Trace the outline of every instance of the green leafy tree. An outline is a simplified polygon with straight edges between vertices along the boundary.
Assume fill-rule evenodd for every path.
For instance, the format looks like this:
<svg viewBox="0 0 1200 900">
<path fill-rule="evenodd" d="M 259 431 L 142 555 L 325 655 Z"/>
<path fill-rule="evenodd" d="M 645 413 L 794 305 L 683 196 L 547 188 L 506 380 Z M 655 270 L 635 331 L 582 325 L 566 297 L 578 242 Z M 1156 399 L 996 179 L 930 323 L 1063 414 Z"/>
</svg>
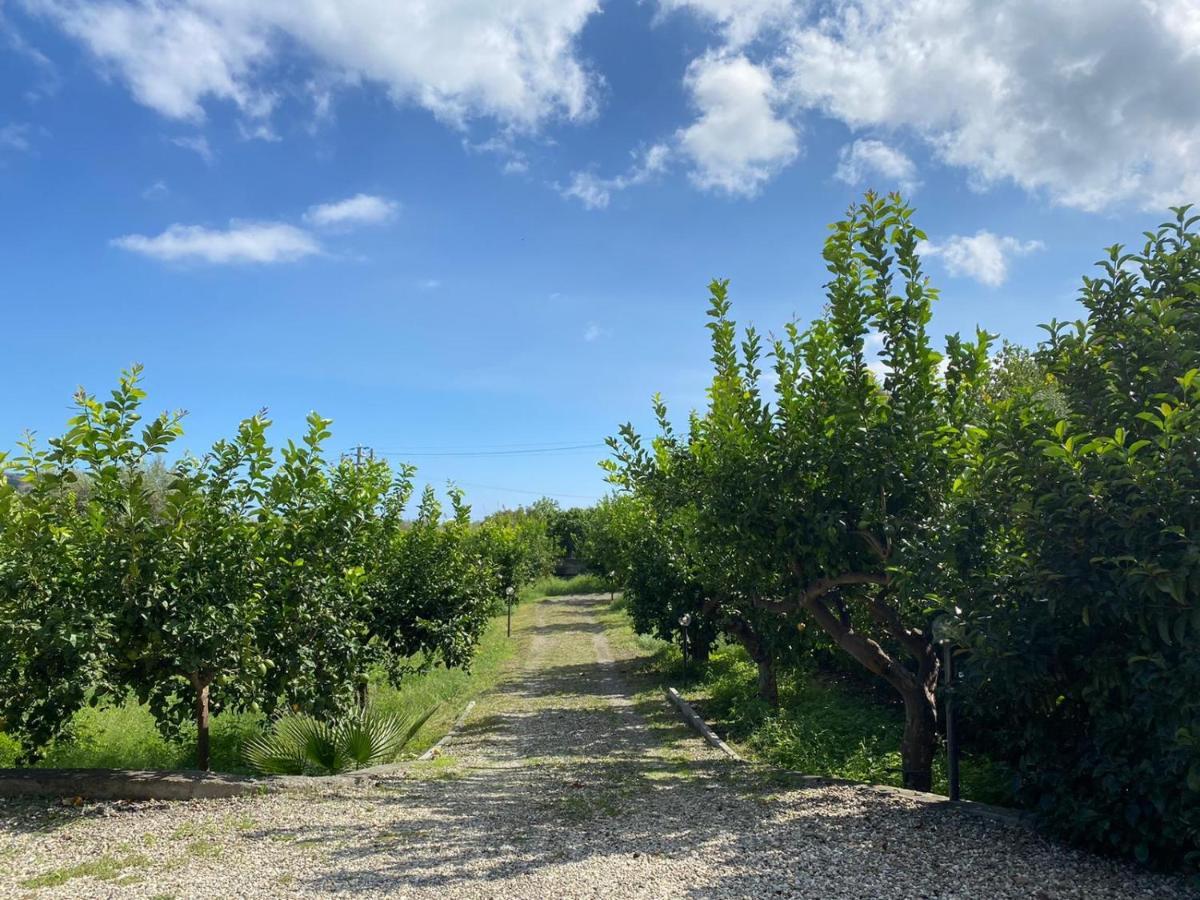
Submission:
<svg viewBox="0 0 1200 900">
<path fill-rule="evenodd" d="M 705 608 L 706 598 L 703 586 L 690 576 L 684 551 L 688 532 L 656 519 L 653 507 L 641 497 L 626 494 L 607 497 L 591 510 L 582 544 L 583 551 L 604 573 L 612 573 L 622 592 L 636 632 L 675 642 L 680 642 L 683 616 L 689 616 L 688 633 L 689 651 L 696 659 L 706 659 L 719 633 L 717 624 Z"/>
<path fill-rule="evenodd" d="M 1200 867 L 1200 432 L 1200 239 L 1195 230 L 1198 219 L 1182 208 L 1174 221 L 1149 234 L 1139 253 L 1110 247 L 1097 277 L 1085 279 L 1081 295 L 1085 316 L 1069 326 L 1054 322 L 1034 358 L 1042 372 L 990 403 L 991 421 L 975 446 L 960 491 L 957 566 L 969 700 L 1019 767 L 1021 794 L 1055 830 L 1095 847 L 1170 866 Z"/>
<path fill-rule="evenodd" d="M 479 555 L 471 532 L 470 509 L 457 489 L 450 490 L 451 516 L 443 522 L 443 510 L 432 488 L 425 489 L 414 521 L 390 534 L 371 595 L 371 631 L 382 650 L 393 681 L 398 681 L 415 666 L 420 669 L 439 664 L 449 667 L 469 667 L 475 649 L 492 612 L 498 589 L 498 576 L 490 563 Z"/>
<path fill-rule="evenodd" d="M 393 487 L 390 471 L 384 462 L 358 466 L 346 459 L 335 465 L 324 458 L 323 446 L 330 436 L 330 421 L 314 413 L 308 417 L 308 428 L 300 443 L 287 442 L 266 492 L 266 505 L 260 514 L 259 538 L 264 565 L 263 589 L 268 598 L 262 622 L 262 646 L 270 662 L 264 702 L 269 712 L 280 702 L 324 719 L 342 714 L 358 705 L 368 669 L 375 657 L 370 647 L 371 627 L 364 610 L 371 609 L 369 564 L 376 555 L 376 541 L 380 538 L 382 510 Z"/>
<path fill-rule="evenodd" d="M 763 398 L 763 341 L 753 328 L 739 342 L 724 281 L 712 282 L 710 311 L 714 372 L 706 414 L 692 417 L 686 438 L 675 435 L 660 407 L 660 434 L 648 451 L 627 425 L 612 468 L 617 481 L 649 496 L 656 507 L 692 510 L 695 565 L 721 617 L 748 626 L 776 657 L 791 645 L 799 621 L 814 621 L 842 651 L 889 684 L 903 700 L 906 716 L 901 749 L 905 786 L 928 791 L 936 739 L 936 689 L 939 666 L 930 631 L 932 609 L 921 571 L 911 563 L 926 560 L 925 545 L 941 527 L 976 404 L 974 387 L 987 366 L 989 339 L 982 332 L 973 344 L 949 338 L 945 356 L 933 349 L 927 330 L 936 293 L 923 274 L 916 246 L 925 236 L 911 223 L 911 209 L 898 198 L 869 195 L 833 227 L 823 252 L 830 275 L 827 313 L 803 331 L 793 324 L 767 350 L 774 376 L 773 402 Z M 866 341 L 874 333 L 881 343 L 877 370 L 868 355 Z"/>
</svg>

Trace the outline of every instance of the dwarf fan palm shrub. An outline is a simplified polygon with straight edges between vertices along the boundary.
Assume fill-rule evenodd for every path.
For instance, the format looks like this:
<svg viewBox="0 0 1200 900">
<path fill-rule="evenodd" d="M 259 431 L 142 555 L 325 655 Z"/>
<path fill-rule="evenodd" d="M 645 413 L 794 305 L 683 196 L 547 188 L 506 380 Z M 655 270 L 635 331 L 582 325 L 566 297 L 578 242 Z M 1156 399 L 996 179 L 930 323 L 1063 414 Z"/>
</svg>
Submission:
<svg viewBox="0 0 1200 900">
<path fill-rule="evenodd" d="M 289 714 L 278 718 L 270 733 L 249 740 L 243 749 L 245 761 L 261 774 L 299 775 L 304 774 L 336 774 L 389 762 L 403 749 L 437 708 L 433 707 L 423 713 L 403 717 L 367 709 L 355 712 L 336 722 L 324 721 L 305 714 Z"/>
</svg>

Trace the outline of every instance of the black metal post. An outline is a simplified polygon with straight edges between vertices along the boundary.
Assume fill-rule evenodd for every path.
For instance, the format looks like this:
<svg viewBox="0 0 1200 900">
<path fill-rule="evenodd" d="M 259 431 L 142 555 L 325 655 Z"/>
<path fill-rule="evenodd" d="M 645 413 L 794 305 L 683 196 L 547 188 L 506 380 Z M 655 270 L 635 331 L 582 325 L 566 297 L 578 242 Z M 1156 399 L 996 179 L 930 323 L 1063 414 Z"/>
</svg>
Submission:
<svg viewBox="0 0 1200 900">
<path fill-rule="evenodd" d="M 682 646 L 683 654 L 683 668 L 686 675 L 688 665 L 688 659 L 689 643 L 687 626 L 683 626 L 683 642 Z"/>
<path fill-rule="evenodd" d="M 947 771 L 949 787 L 949 800 L 954 801 L 960 800 L 959 768 L 959 749 L 954 710 L 954 660 L 952 644 L 948 640 L 943 646 L 946 695 L 945 703 L 947 758 Z"/>
</svg>

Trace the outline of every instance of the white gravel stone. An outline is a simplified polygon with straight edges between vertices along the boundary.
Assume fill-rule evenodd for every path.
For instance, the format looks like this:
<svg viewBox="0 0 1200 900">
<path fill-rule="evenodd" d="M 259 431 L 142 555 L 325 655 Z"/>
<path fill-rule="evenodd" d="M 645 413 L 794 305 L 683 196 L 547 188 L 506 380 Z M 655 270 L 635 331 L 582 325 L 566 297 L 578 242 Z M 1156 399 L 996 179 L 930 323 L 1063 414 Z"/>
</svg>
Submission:
<svg viewBox="0 0 1200 900">
<path fill-rule="evenodd" d="M 523 630 L 518 662 L 500 689 L 482 700 L 437 756 L 365 785 L 231 800 L 89 804 L 78 808 L 30 801 L 0 804 L 0 896 L 75 897 L 285 897 L 313 895 L 420 898 L 684 898 L 1089 898 L 1177 898 L 1193 896 L 1182 882 L 1063 847 L 1022 828 L 856 786 L 779 787 L 714 750 L 680 724 L 660 696 L 631 690 L 631 655 L 614 650 L 596 618 L 601 598 L 557 598 L 537 604 L 533 625 Z"/>
</svg>

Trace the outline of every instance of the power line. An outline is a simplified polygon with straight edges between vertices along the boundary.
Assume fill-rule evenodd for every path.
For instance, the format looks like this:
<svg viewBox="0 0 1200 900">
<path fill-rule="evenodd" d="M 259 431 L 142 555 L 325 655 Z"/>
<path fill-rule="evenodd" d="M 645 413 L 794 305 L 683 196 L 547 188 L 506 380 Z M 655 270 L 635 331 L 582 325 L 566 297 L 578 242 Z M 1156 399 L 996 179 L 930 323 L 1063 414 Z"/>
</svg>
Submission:
<svg viewBox="0 0 1200 900">
<path fill-rule="evenodd" d="M 416 453 L 439 452 L 471 452 L 516 449 L 528 449 L 553 448 L 582 445 L 594 442 L 594 436 L 571 439 L 552 440 L 546 439 L 503 443 L 473 444 L 468 446 L 458 445 L 409 446 L 399 450 L 388 450 L 389 453 L 411 452 Z"/>
<path fill-rule="evenodd" d="M 444 451 L 413 451 L 397 450 L 379 451 L 381 456 L 410 458 L 423 457 L 470 457 L 474 458 L 485 457 L 527 455 L 536 455 L 601 449 L 605 447 L 605 443 L 593 443 L 562 446 L 542 447 L 536 447 L 525 449 L 494 450 Z"/>
<path fill-rule="evenodd" d="M 451 479 L 456 486 L 470 487 L 482 489 L 539 496 L 566 498 L 595 501 L 602 498 L 596 496 L 533 490 L 519 489 L 461 481 Z"/>
</svg>

